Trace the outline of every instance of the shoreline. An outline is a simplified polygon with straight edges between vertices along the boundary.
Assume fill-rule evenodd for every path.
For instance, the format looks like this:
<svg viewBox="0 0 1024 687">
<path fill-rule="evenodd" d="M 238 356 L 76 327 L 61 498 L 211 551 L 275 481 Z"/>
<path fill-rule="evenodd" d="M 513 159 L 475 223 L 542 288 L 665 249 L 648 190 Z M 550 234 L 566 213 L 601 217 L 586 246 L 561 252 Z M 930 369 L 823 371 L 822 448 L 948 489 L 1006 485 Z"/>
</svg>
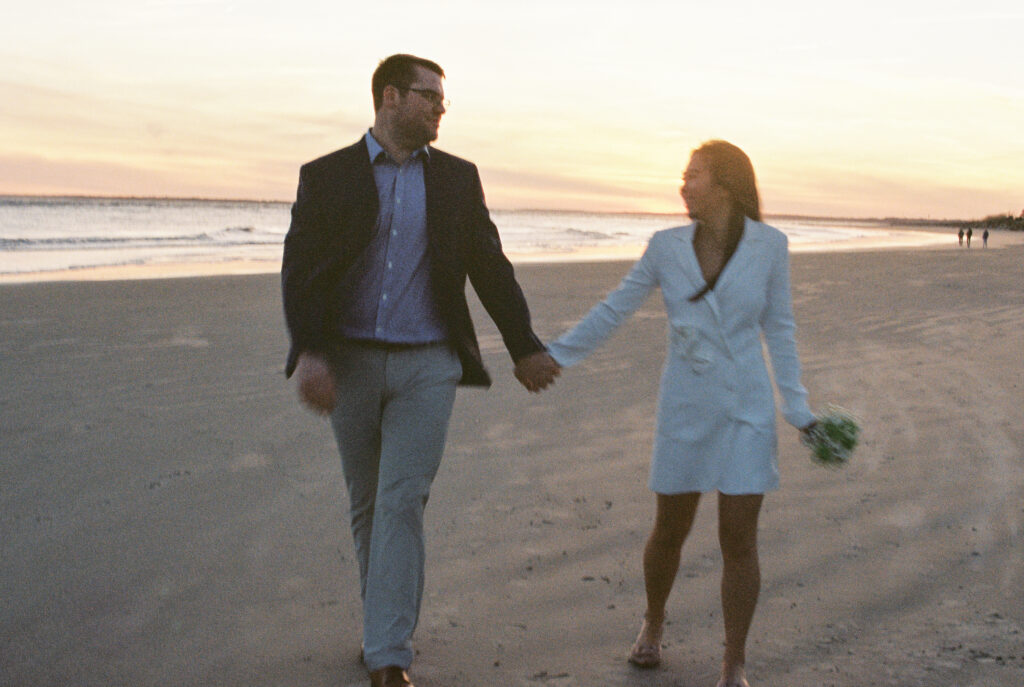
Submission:
<svg viewBox="0 0 1024 687">
<path fill-rule="evenodd" d="M 294 203 L 294 196 L 281 199 L 262 199 L 229 197 L 122 195 L 59 194 L 35 193 L 24 194 L 16 193 L 0 193 L 0 202 L 24 201 L 53 201 L 70 200 L 74 201 L 183 202 L 223 204 L 283 205 L 288 207 Z M 763 217 L 769 224 L 776 220 L 863 222 L 887 224 L 891 226 L 931 228 L 965 226 L 970 225 L 981 226 L 987 218 L 943 218 L 896 216 L 843 216 L 790 213 L 764 213 Z M 590 209 L 554 209 L 539 207 L 503 207 L 495 206 L 489 208 L 491 212 L 514 213 L 592 213 Z M 678 211 L 666 211 L 608 210 L 600 214 L 619 215 L 678 216 L 686 213 Z M 1010 215 L 1006 215 L 1012 219 L 1021 219 Z M 1003 216 L 998 213 L 989 216 Z"/>
<path fill-rule="evenodd" d="M 216 261 L 209 260 L 160 262 L 145 264 L 129 264 L 0 274 L 0 285 L 26 283 L 110 281 L 227 276 L 278 273 L 281 260 L 233 259 Z M 884 230 L 884 236 L 866 236 L 834 242 L 790 243 L 790 254 L 841 252 L 907 250 L 936 250 L 959 249 L 954 236 L 924 228 L 901 227 L 893 230 Z M 541 264 L 574 264 L 578 263 L 634 261 L 640 257 L 646 244 L 618 244 L 613 246 L 582 246 L 569 251 L 527 253 L 508 251 L 507 255 L 514 265 Z M 992 230 L 990 240 L 999 237 L 998 245 L 990 245 L 989 250 L 1024 244 L 1024 232 Z M 982 250 L 979 236 L 970 250 Z"/>
</svg>

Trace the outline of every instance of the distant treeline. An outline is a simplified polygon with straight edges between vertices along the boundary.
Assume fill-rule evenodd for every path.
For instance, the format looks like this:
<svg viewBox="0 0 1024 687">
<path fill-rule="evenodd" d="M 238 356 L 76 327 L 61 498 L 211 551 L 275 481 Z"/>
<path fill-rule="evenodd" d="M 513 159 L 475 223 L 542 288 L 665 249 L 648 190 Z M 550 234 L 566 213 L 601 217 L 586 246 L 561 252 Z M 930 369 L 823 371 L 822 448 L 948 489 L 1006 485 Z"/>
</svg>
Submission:
<svg viewBox="0 0 1024 687">
<path fill-rule="evenodd" d="M 987 228 L 992 228 L 1007 229 L 1019 231 L 1024 231 L 1024 212 L 1022 215 L 1015 217 L 1009 214 L 995 215 L 990 215 L 979 221 L 963 222 L 963 226 L 967 226 Z"/>
<path fill-rule="evenodd" d="M 930 219 L 912 218 L 885 218 L 881 221 L 894 225 L 912 226 L 953 227 L 966 228 L 971 227 L 976 228 L 1005 229 L 1019 231 L 1024 231 L 1024 211 L 1019 217 L 1008 214 L 991 215 L 979 220 Z"/>
</svg>

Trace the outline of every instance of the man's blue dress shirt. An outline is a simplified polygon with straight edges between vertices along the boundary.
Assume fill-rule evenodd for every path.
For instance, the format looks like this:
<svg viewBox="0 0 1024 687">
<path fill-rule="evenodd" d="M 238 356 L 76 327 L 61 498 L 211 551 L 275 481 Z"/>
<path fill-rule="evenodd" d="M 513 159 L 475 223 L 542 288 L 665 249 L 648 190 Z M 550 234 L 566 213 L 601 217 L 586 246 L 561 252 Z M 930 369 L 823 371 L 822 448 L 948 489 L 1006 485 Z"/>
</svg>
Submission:
<svg viewBox="0 0 1024 687">
<path fill-rule="evenodd" d="M 340 333 L 345 338 L 407 344 L 419 344 L 443 341 L 448 333 L 439 315 L 431 287 L 427 229 L 424 166 L 429 157 L 429 149 L 425 146 L 414 153 L 402 165 L 397 164 L 368 131 L 365 137 L 378 193 L 379 211 L 373 239 L 350 273 L 353 277 L 347 289 L 349 296 L 341 318 Z"/>
</svg>

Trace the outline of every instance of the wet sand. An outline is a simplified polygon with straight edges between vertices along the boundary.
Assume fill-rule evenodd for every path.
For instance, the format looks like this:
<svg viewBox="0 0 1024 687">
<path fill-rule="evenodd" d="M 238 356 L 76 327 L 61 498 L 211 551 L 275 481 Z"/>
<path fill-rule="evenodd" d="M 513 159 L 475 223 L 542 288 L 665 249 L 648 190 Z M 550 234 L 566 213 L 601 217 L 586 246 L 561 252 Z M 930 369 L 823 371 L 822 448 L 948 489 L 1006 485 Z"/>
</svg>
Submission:
<svg viewBox="0 0 1024 687">
<path fill-rule="evenodd" d="M 6 285 L 0 289 L 0 685 L 343 685 L 367 683 L 358 659 L 360 606 L 339 461 L 326 423 L 301 410 L 281 372 L 286 345 L 275 275 Z M 864 426 L 864 442 L 851 466 L 839 472 L 812 465 L 791 427 L 780 425 L 782 488 L 767 497 L 761 527 L 763 591 L 749 646 L 750 684 L 795 687 L 895 685 L 1020 686 L 1024 672 L 1024 545 L 1024 361 L 1024 245 L 985 250 L 927 249 L 795 254 L 792 262 L 799 345 L 813 408 L 832 402 L 857 412 Z M 514 380 L 497 332 L 474 302 L 481 343 L 496 384 L 491 390 L 460 390 L 446 453 L 428 508 L 428 579 L 412 674 L 418 687 L 495 685 L 714 686 L 722 638 L 713 498 L 703 504 L 672 595 L 663 666 L 653 672 L 634 671 L 624 660 L 644 607 L 639 558 L 654 506 L 645 484 L 665 336 L 663 308 L 657 295 L 602 349 L 542 395 L 529 395 Z M 573 323 L 627 271 L 627 261 L 518 267 L 540 336 L 551 339 Z"/>
</svg>

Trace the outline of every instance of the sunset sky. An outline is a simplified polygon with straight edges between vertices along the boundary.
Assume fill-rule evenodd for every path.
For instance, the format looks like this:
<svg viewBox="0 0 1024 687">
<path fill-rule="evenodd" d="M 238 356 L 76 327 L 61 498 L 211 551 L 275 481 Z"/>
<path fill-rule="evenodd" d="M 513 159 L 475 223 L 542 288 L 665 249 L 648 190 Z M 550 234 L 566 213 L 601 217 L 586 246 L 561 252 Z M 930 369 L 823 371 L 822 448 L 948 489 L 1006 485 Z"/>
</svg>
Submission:
<svg viewBox="0 0 1024 687">
<path fill-rule="evenodd" d="M 678 182 L 690 150 L 708 138 L 725 138 L 745 149 L 755 163 L 766 212 L 865 217 L 972 218 L 1024 209 L 1024 5 L 1019 0 L 831 2 L 795 0 L 744 2 L 521 0 L 512 3 L 312 0 L 233 2 L 226 0 L 42 0 L 7 4 L 0 32 L 0 194 L 63 194 L 292 199 L 300 163 L 356 140 L 373 121 L 369 77 L 381 57 L 407 51 L 438 61 L 447 70 L 446 92 L 453 102 L 436 145 L 479 164 L 490 207 L 667 212 L 679 211 Z"/>
</svg>

